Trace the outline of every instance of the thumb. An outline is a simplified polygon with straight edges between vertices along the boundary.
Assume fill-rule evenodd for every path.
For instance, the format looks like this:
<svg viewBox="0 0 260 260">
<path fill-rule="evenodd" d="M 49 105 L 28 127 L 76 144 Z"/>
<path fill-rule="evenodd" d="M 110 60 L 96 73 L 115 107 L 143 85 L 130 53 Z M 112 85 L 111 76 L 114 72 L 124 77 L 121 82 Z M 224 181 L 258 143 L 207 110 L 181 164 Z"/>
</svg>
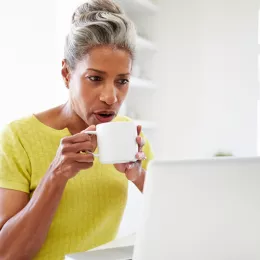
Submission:
<svg viewBox="0 0 260 260">
<path fill-rule="evenodd" d="M 97 137 L 95 133 L 95 135 L 91 134 L 90 134 L 92 145 L 93 143 L 93 150 L 95 150 L 97 146 Z M 81 132 L 86 133 L 89 131 L 96 131 L 96 126 L 94 125 L 92 125 L 90 126 Z"/>
<path fill-rule="evenodd" d="M 94 131 L 96 130 L 96 126 L 94 125 L 92 125 L 82 131 L 80 132 Z"/>
</svg>

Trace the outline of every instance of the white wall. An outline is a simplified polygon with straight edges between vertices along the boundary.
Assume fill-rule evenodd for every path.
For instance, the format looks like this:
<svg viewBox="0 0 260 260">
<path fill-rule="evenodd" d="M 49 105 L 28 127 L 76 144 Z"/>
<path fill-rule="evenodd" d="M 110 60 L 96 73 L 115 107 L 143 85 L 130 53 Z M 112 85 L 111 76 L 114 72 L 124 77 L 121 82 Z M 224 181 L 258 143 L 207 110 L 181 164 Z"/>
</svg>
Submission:
<svg viewBox="0 0 260 260">
<path fill-rule="evenodd" d="M 160 51 L 157 60 L 155 79 L 160 87 L 155 105 L 158 124 L 161 126 L 158 132 L 159 139 L 156 152 L 158 159 L 169 159 L 203 157 L 210 157 L 220 150 L 231 152 L 236 156 L 247 156 L 256 155 L 257 133 L 257 101 L 258 97 L 257 62 L 258 47 L 257 43 L 258 21 L 258 0 L 213 0 L 209 1 L 199 0 L 192 0 L 172 1 L 162 0 L 158 24 L 159 28 L 157 38 Z"/>
<path fill-rule="evenodd" d="M 1 90 L 0 99 L 0 107 L 1 111 L 0 122 L 0 126 L 5 123 L 21 116 L 47 108 L 60 102 L 59 96 L 56 91 L 56 87 L 55 80 L 60 77 L 59 69 L 61 64 L 56 61 L 55 42 L 55 29 L 56 13 L 54 1 L 38 1 L 28 0 L 22 1 L 16 0 L 14 1 L 1 1 L 0 6 L 0 29 L 1 33 L 0 52 Z"/>
</svg>

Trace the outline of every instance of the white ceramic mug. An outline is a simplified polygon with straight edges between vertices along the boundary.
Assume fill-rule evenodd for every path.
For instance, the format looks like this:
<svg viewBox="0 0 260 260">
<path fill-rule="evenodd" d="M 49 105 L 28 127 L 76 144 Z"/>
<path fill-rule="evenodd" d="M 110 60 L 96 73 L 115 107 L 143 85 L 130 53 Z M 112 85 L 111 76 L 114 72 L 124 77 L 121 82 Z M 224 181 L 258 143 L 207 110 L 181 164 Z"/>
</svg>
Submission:
<svg viewBox="0 0 260 260">
<path fill-rule="evenodd" d="M 103 164 L 108 164 L 123 163 L 132 162 L 136 161 L 136 155 L 138 151 L 138 146 L 136 141 L 137 135 L 137 125 L 133 122 L 111 122 L 107 123 L 103 123 L 96 126 L 96 131 L 85 131 L 85 133 L 97 135 L 97 142 L 98 150 L 99 154 L 93 154 L 94 156 L 99 157 L 99 161 Z"/>
</svg>

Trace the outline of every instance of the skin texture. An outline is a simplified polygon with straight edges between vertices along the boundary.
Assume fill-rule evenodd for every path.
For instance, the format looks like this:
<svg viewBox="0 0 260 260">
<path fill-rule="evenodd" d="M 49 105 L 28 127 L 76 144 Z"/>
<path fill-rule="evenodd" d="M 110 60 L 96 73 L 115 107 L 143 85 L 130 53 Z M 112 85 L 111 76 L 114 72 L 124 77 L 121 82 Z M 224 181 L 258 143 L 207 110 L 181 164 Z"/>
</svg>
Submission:
<svg viewBox="0 0 260 260">
<path fill-rule="evenodd" d="M 65 61 L 62 62 L 62 76 L 69 93 L 69 99 L 67 103 L 35 115 L 44 124 L 55 129 L 61 129 L 68 128 L 72 135 L 62 139 L 54 159 L 42 180 L 29 201 L 29 194 L 23 192 L 5 189 L 0 189 L 0 260 L 18 259 L 32 259 L 40 249 L 46 238 L 51 223 L 67 183 L 69 179 L 74 177 L 80 170 L 92 167 L 94 159 L 93 155 L 89 153 L 78 153 L 82 151 L 95 151 L 97 144 L 96 137 L 85 134 L 86 130 L 95 130 L 95 126 L 100 123 L 96 115 L 102 111 L 111 113 L 116 116 L 128 92 L 130 75 L 132 64 L 131 56 L 127 51 L 106 46 L 94 47 L 78 64 L 72 72 Z M 137 141 L 139 148 L 136 163 L 115 164 L 116 169 L 121 172 L 142 191 L 145 178 L 145 172 L 141 166 L 141 161 L 146 158 L 142 150 L 144 142 L 139 135 Z M 138 136 L 141 131 L 141 126 L 137 126 Z M 41 217 L 41 222 L 37 221 Z"/>
</svg>

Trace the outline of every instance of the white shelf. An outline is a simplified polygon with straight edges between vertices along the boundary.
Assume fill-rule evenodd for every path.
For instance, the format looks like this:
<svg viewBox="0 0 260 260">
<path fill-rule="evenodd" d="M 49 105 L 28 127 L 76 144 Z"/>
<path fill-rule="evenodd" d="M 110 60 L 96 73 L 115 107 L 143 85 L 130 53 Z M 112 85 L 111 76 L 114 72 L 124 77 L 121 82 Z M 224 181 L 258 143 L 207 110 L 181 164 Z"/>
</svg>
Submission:
<svg viewBox="0 0 260 260">
<path fill-rule="evenodd" d="M 152 129 L 156 128 L 156 123 L 151 121 L 139 120 L 134 120 L 135 124 L 137 125 L 141 125 L 143 129 Z"/>
<path fill-rule="evenodd" d="M 144 13 L 155 14 L 158 12 L 158 8 L 155 4 L 148 0 L 118 0 L 118 2 L 123 8 L 125 10 L 129 13 Z"/>
<path fill-rule="evenodd" d="M 131 77 L 130 82 L 130 87 L 133 88 L 141 88 L 150 89 L 154 89 L 156 88 L 155 84 L 151 81 L 139 78 L 133 77 Z"/>
<path fill-rule="evenodd" d="M 150 41 L 139 36 L 138 36 L 136 40 L 137 49 L 140 50 L 156 51 L 156 48 L 154 44 Z"/>
</svg>

